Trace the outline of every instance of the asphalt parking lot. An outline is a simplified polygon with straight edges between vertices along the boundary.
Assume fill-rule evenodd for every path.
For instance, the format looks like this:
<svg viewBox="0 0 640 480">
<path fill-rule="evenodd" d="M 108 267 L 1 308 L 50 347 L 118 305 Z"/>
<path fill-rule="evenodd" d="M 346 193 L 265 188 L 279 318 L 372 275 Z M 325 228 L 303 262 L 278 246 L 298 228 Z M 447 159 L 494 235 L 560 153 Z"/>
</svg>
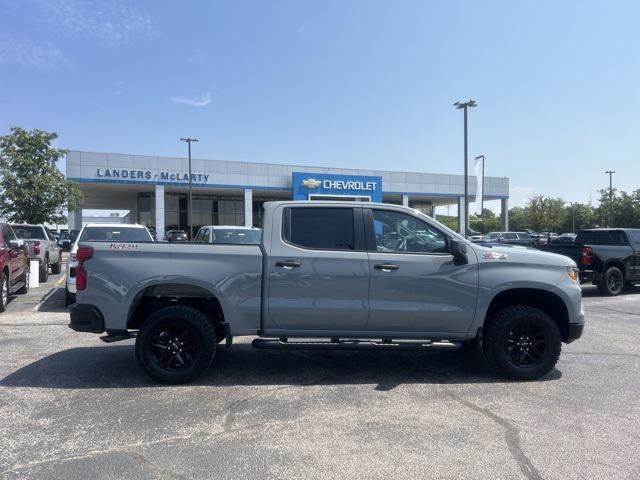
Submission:
<svg viewBox="0 0 640 480">
<path fill-rule="evenodd" d="M 616 298 L 600 298 L 592 287 L 585 288 L 586 331 L 582 339 L 564 348 L 558 368 L 541 381 L 522 383 L 505 381 L 491 376 L 476 356 L 465 352 L 287 352 L 254 350 L 247 340 L 237 341 L 230 350 L 220 349 L 213 369 L 194 385 L 167 387 L 150 382 L 135 362 L 132 341 L 106 345 L 94 335 L 69 331 L 60 275 L 25 296 L 14 297 L 0 321 L 0 478 L 75 479 L 129 478 L 134 479 L 371 478 L 640 479 L 640 288 Z"/>
</svg>

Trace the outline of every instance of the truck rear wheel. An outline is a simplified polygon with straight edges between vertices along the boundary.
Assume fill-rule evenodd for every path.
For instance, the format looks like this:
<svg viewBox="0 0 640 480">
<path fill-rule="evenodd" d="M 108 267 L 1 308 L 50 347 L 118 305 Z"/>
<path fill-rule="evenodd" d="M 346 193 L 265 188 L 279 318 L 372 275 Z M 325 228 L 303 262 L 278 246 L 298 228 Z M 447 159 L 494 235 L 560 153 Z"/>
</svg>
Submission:
<svg viewBox="0 0 640 480">
<path fill-rule="evenodd" d="M 192 307 L 180 305 L 161 308 L 149 316 L 143 323 L 137 336 L 135 348 L 137 359 L 144 370 L 150 377 L 161 383 L 174 384 L 186 383 L 193 380 L 205 371 L 211 364 L 215 355 L 216 347 L 216 337 L 213 324 L 202 312 Z"/>
<path fill-rule="evenodd" d="M 625 282 L 623 272 L 617 267 L 609 267 L 605 272 L 598 286 L 600 293 L 607 296 L 617 296 L 622 292 Z"/>
<path fill-rule="evenodd" d="M 558 327 L 551 317 L 544 312 L 533 307 L 525 305 L 517 305 L 507 307 L 497 313 L 488 323 L 483 340 L 483 348 L 486 360 L 491 368 L 503 377 L 521 380 L 532 380 L 540 378 L 553 369 L 559 358 L 561 347 L 561 337 Z"/>
<path fill-rule="evenodd" d="M 56 263 L 52 265 L 51 270 L 52 270 L 52 274 L 59 274 L 61 273 L 62 265 L 62 255 L 60 251 L 59 254 L 58 259 Z"/>
<path fill-rule="evenodd" d="M 43 283 L 47 282 L 48 278 L 48 268 L 49 270 L 48 263 L 48 259 L 45 259 L 41 265 L 40 264 L 39 277 L 39 283 Z"/>
</svg>

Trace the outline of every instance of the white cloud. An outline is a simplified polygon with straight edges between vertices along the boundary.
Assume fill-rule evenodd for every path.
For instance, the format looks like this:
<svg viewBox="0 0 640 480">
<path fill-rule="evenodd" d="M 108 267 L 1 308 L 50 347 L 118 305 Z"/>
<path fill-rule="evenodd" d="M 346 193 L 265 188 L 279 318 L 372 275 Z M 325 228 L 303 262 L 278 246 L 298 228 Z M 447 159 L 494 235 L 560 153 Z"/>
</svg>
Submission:
<svg viewBox="0 0 640 480">
<path fill-rule="evenodd" d="M 516 207 L 521 207 L 526 205 L 531 198 L 535 196 L 535 192 L 533 188 L 529 186 L 515 186 L 510 188 L 509 208 Z"/>
<path fill-rule="evenodd" d="M 36 44 L 28 39 L 5 35 L 0 36 L 0 65 L 9 64 L 17 64 L 30 67 L 41 68 L 51 68 L 66 64 L 68 60 L 61 50 L 50 42 L 43 44 Z"/>
<path fill-rule="evenodd" d="M 211 100 L 210 92 L 208 92 L 201 96 L 191 98 L 183 97 L 172 97 L 171 100 L 172 102 L 176 103 L 189 105 L 195 107 L 201 107 L 206 106 L 210 104 Z"/>
<path fill-rule="evenodd" d="M 48 24 L 63 34 L 86 37 L 92 37 L 113 46 L 121 45 L 129 42 L 139 36 L 147 35 L 153 32 L 153 27 L 150 19 L 129 6 L 122 0 L 102 0 L 98 2 L 86 0 L 35 0 L 34 16 L 40 21 Z"/>
</svg>

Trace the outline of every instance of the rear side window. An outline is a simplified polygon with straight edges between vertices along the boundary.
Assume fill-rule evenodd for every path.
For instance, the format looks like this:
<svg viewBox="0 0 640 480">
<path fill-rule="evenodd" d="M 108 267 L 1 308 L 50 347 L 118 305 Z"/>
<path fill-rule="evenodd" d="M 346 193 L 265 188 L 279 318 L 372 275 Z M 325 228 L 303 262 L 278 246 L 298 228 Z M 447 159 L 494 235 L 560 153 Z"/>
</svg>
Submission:
<svg viewBox="0 0 640 480">
<path fill-rule="evenodd" d="M 527 233 L 518 233 L 518 237 L 521 239 L 526 240 L 530 240 L 531 238 L 529 234 Z"/>
<path fill-rule="evenodd" d="M 284 239 L 288 242 L 301 247 L 313 249 L 342 250 L 355 250 L 354 227 L 354 216 L 352 208 L 331 208 L 311 207 L 309 208 L 290 208 L 285 211 Z"/>
<path fill-rule="evenodd" d="M 636 232 L 630 232 L 630 238 L 633 245 L 635 249 L 640 249 L 640 231 Z"/>
<path fill-rule="evenodd" d="M 503 235 L 503 239 L 511 240 L 515 240 L 517 239 L 517 235 L 514 233 L 506 233 Z"/>
</svg>

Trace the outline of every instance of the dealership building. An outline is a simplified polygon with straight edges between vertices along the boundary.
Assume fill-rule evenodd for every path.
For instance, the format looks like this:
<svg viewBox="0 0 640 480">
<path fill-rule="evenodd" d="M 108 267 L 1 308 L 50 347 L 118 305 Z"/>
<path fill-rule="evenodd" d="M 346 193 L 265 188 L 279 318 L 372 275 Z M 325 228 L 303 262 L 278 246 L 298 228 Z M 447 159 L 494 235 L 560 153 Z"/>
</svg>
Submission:
<svg viewBox="0 0 640 480">
<path fill-rule="evenodd" d="M 367 202 L 379 202 L 406 205 L 433 217 L 436 206 L 456 204 L 459 218 L 464 214 L 464 177 L 460 175 L 291 165 L 198 159 L 192 159 L 191 175 L 193 203 L 192 209 L 194 232 L 202 225 L 230 225 L 261 226 L 263 217 L 263 204 L 268 201 L 285 200 L 351 200 Z M 69 214 L 69 228 L 79 228 L 83 221 L 83 209 L 126 210 L 128 220 L 155 228 L 159 239 L 163 237 L 165 231 L 173 229 L 188 229 L 188 203 L 189 167 L 187 158 L 72 151 L 66 155 L 66 177 L 77 183 L 83 194 L 82 208 Z M 504 229 L 508 231 L 508 208 L 509 180 L 503 177 L 484 177 L 484 200 L 501 200 L 501 215 Z M 477 183 L 475 177 L 469 176 L 469 201 L 474 202 Z"/>
</svg>

